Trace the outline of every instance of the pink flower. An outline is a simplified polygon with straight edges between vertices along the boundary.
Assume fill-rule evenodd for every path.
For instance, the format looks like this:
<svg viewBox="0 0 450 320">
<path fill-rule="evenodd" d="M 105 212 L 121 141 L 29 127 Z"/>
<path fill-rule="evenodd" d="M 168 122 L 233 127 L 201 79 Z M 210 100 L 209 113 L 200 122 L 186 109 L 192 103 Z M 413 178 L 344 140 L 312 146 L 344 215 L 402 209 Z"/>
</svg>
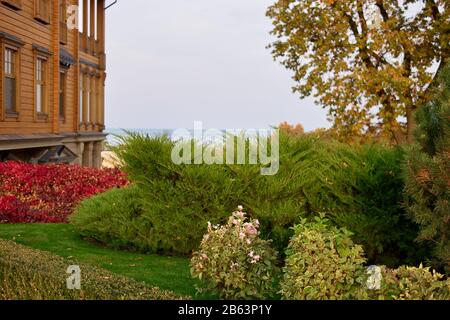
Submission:
<svg viewBox="0 0 450 320">
<path fill-rule="evenodd" d="M 240 240 L 242 240 L 246 237 L 245 233 L 241 232 L 240 232 L 239 236 Z"/>
<path fill-rule="evenodd" d="M 245 214 L 245 213 L 241 211 L 238 211 L 233 213 L 233 217 L 237 218 L 235 219 L 240 219 L 244 218 Z"/>
<path fill-rule="evenodd" d="M 246 233 L 250 235 L 256 235 L 258 233 L 257 229 L 252 225 L 254 224 L 249 223 L 245 223 L 244 226 Z"/>
</svg>

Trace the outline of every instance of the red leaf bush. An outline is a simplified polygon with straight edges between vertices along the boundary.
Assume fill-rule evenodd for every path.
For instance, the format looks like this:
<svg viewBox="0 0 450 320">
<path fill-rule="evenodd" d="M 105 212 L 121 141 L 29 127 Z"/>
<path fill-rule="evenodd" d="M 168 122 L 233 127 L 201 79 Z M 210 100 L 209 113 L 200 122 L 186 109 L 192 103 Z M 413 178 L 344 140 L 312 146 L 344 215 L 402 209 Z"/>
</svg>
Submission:
<svg viewBox="0 0 450 320">
<path fill-rule="evenodd" d="M 0 164 L 0 223 L 58 223 L 65 222 L 79 202 L 96 194 L 104 192 L 112 188 L 125 186 L 129 183 L 125 174 L 116 169 L 96 169 L 70 165 L 57 164 L 45 165 L 38 165 L 16 162 L 5 162 Z"/>
</svg>

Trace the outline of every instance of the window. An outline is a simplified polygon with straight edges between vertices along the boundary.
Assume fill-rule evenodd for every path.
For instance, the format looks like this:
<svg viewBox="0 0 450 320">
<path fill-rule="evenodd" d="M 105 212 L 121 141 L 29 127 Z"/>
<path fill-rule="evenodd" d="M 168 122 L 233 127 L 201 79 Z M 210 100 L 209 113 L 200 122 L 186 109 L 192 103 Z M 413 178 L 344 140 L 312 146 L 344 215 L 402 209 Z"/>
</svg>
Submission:
<svg viewBox="0 0 450 320">
<path fill-rule="evenodd" d="M 60 43 L 62 44 L 66 44 L 67 42 L 68 33 L 67 22 L 67 17 L 66 13 L 67 9 L 66 1 L 64 0 L 60 0 L 59 9 L 60 32 Z"/>
<path fill-rule="evenodd" d="M 59 82 L 59 115 L 60 119 L 64 119 L 65 117 L 65 104 L 66 80 L 66 72 L 61 71 L 60 73 Z"/>
<path fill-rule="evenodd" d="M 38 114 L 42 113 L 46 113 L 46 85 L 46 69 L 47 63 L 45 59 L 41 58 L 36 58 L 36 69 L 35 82 L 36 86 L 35 91 L 35 101 L 36 111 Z"/>
<path fill-rule="evenodd" d="M 85 102 L 86 102 L 85 108 L 86 116 L 85 115 L 86 124 L 90 124 L 91 120 L 91 108 L 92 104 L 91 97 L 91 86 L 90 88 L 91 82 L 91 78 L 89 72 L 85 75 L 85 89 L 84 87 L 86 98 Z"/>
<path fill-rule="evenodd" d="M 84 89 L 83 80 L 83 76 L 84 75 L 80 74 L 80 86 L 79 109 L 79 120 L 80 124 L 84 123 L 83 112 L 84 105 L 83 104 L 83 93 Z"/>
<path fill-rule="evenodd" d="M 89 124 L 91 120 L 91 115 L 90 117 L 91 109 L 91 93 L 89 89 L 86 90 L 87 97 L 87 101 L 86 116 L 86 123 Z"/>
<path fill-rule="evenodd" d="M 35 0 L 35 19 L 45 24 L 49 24 L 50 23 L 51 5 L 51 1 L 49 0 Z"/>
<path fill-rule="evenodd" d="M 5 48 L 4 53 L 4 71 L 5 75 L 4 84 L 5 84 L 4 91 L 4 105 L 6 113 L 15 113 L 17 110 L 16 102 L 17 104 L 17 51 L 9 48 Z"/>
<path fill-rule="evenodd" d="M 1 2 L 7 6 L 15 10 L 20 10 L 22 7 L 22 0 L 2 0 Z"/>
</svg>

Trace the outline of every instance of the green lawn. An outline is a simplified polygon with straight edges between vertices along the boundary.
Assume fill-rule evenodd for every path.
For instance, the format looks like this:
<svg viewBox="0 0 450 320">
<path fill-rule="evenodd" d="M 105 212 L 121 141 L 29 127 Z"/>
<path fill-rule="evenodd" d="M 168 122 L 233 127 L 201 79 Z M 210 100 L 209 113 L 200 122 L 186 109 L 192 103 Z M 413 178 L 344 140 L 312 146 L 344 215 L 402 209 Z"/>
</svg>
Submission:
<svg viewBox="0 0 450 320">
<path fill-rule="evenodd" d="M 190 277 L 189 266 L 189 259 L 181 257 L 171 257 L 114 250 L 83 240 L 71 225 L 61 224 L 0 224 L 0 238 L 11 240 L 30 247 L 50 252 L 63 257 L 72 257 L 81 262 L 95 265 L 119 274 L 142 281 L 151 286 L 157 286 L 163 289 L 167 289 L 182 295 L 189 295 L 196 299 L 209 299 L 214 297 L 203 295 L 196 295 L 195 284 L 199 284 Z"/>
</svg>

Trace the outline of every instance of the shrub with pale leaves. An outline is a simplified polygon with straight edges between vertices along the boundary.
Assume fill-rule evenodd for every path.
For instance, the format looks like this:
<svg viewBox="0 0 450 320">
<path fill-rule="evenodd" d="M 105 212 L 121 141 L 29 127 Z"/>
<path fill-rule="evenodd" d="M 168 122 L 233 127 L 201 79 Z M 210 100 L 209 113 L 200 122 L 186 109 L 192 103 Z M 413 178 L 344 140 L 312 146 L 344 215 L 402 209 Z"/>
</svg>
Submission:
<svg viewBox="0 0 450 320">
<path fill-rule="evenodd" d="M 314 221 L 308 221 L 304 218 L 294 229 L 295 233 L 286 252 L 287 257 L 280 292 L 285 300 L 307 300 L 354 299 L 361 285 L 365 271 L 364 265 L 365 261 L 363 250 L 361 246 L 353 243 L 350 232 L 342 228 L 338 228 L 330 224 L 328 220 L 317 216 Z"/>
<path fill-rule="evenodd" d="M 422 264 L 418 267 L 402 266 L 396 269 L 391 269 L 384 266 L 380 267 L 382 276 L 381 285 L 378 290 L 368 290 L 364 288 L 358 292 L 358 299 L 387 300 L 450 300 L 450 280 L 429 267 L 424 267 Z"/>
<path fill-rule="evenodd" d="M 208 231 L 204 236 L 198 251 L 194 253 L 191 262 L 191 272 L 192 276 L 206 282 L 208 289 L 219 294 L 220 298 L 231 299 L 261 299 L 270 297 L 275 293 L 274 282 L 278 270 L 276 266 L 277 256 L 276 252 L 272 247 L 270 241 L 259 238 L 259 221 L 248 219 L 240 205 L 229 219 L 227 224 L 222 226 L 213 226 L 208 222 Z"/>
</svg>

